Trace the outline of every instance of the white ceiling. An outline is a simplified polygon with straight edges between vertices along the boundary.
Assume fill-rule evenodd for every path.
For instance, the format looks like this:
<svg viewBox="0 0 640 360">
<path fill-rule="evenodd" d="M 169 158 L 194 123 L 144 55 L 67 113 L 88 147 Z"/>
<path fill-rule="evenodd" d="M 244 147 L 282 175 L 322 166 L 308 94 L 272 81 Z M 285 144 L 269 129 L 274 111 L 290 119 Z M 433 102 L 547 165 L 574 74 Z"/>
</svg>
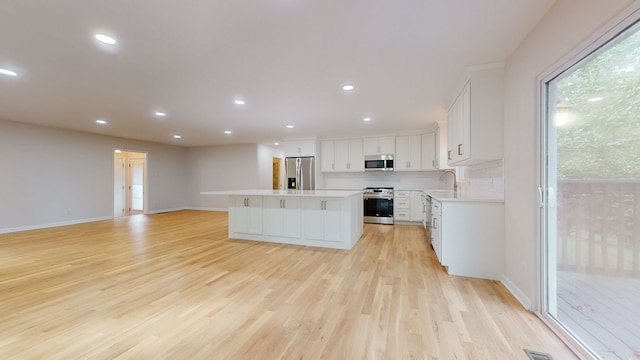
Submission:
<svg viewBox="0 0 640 360">
<path fill-rule="evenodd" d="M 453 87 L 465 67 L 506 60 L 555 0 L 179 0 L 3 0 L 0 11 L 0 67 L 18 72 L 18 77 L 0 76 L 0 119 L 185 146 L 239 143 L 269 143 L 295 137 L 381 134 L 427 127 L 438 120 L 444 120 Z M 118 44 L 110 47 L 97 42 L 93 35 L 99 31 L 116 37 Z M 349 94 L 340 88 L 348 82 L 357 88 Z M 239 97 L 247 102 L 241 107 L 232 102 Z M 168 113 L 163 119 L 153 115 L 159 110 Z M 108 120 L 106 125 L 95 124 L 97 118 Z M 361 120 L 367 115 L 373 119 L 368 124 Z M 285 129 L 286 124 L 295 124 L 295 129 Z"/>
</svg>

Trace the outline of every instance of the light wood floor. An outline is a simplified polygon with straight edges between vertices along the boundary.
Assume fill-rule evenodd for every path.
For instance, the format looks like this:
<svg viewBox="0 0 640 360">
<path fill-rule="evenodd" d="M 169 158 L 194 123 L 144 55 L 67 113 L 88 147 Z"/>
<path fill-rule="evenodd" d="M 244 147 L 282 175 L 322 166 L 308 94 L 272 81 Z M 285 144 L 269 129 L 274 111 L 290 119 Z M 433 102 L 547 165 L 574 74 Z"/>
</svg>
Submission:
<svg viewBox="0 0 640 360">
<path fill-rule="evenodd" d="M 154 215 L 140 215 L 108 221 L 0 235 L 0 359 L 446 359 L 527 359 L 523 347 L 550 353 L 558 360 L 575 357 L 533 314 L 526 312 L 498 282 L 448 276 L 436 261 L 434 251 L 426 244 L 424 230 L 417 226 L 366 225 L 363 237 L 352 251 L 334 250 L 227 239 L 227 213 L 195 211 L 185 211 Z"/>
</svg>

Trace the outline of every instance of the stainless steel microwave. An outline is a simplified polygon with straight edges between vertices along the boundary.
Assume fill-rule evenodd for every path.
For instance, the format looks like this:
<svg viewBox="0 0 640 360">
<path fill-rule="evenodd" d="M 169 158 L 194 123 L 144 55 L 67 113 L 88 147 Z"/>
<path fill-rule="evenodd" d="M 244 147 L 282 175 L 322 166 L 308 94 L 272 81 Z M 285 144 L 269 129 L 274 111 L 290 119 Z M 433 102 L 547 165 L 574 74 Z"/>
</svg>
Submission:
<svg viewBox="0 0 640 360">
<path fill-rule="evenodd" d="M 393 171 L 394 165 L 394 156 L 388 154 L 386 155 L 381 155 L 365 156 L 364 165 L 364 171 Z"/>
</svg>

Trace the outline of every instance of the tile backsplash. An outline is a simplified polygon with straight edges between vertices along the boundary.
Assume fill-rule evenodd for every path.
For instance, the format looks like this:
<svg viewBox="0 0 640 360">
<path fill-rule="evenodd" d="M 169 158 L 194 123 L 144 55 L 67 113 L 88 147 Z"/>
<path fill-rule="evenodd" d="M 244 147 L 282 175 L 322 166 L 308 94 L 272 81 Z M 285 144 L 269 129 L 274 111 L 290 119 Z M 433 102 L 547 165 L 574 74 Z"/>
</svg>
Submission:
<svg viewBox="0 0 640 360">
<path fill-rule="evenodd" d="M 465 179 L 459 182 L 459 187 L 460 191 L 486 194 L 492 196 L 503 198 L 504 196 L 504 180 L 503 159 L 499 159 L 475 165 L 465 167 L 462 171 L 466 172 Z"/>
<path fill-rule="evenodd" d="M 389 173 L 381 172 L 345 173 L 323 173 L 323 186 L 317 186 L 317 188 L 335 189 L 362 189 L 366 187 L 393 187 L 397 189 L 422 190 L 424 189 L 441 190 L 446 190 L 453 189 L 453 177 L 441 171 L 407 172 L 394 171 Z"/>
<path fill-rule="evenodd" d="M 442 171 L 400 172 L 402 171 L 386 172 L 335 173 L 322 173 L 323 182 L 316 187 L 319 189 L 362 189 L 366 187 L 392 187 L 397 189 L 420 190 L 453 190 L 453 177 L 449 172 Z M 480 193 L 485 195 L 502 198 L 504 197 L 503 159 L 499 159 L 475 165 L 458 168 L 458 190 L 462 192 Z"/>
</svg>

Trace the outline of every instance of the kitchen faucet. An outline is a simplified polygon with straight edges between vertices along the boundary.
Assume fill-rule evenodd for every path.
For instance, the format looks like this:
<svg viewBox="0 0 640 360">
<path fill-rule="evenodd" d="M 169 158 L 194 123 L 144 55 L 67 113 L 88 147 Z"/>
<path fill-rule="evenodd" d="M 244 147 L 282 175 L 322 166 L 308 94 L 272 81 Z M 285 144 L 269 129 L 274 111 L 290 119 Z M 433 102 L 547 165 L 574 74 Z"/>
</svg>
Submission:
<svg viewBox="0 0 640 360">
<path fill-rule="evenodd" d="M 458 187 L 456 174 L 455 170 L 454 170 L 446 169 L 448 170 L 443 170 L 443 175 L 440 177 L 441 181 L 446 173 L 451 173 L 453 176 L 453 189 L 454 193 L 458 193 L 457 192 Z"/>
</svg>

